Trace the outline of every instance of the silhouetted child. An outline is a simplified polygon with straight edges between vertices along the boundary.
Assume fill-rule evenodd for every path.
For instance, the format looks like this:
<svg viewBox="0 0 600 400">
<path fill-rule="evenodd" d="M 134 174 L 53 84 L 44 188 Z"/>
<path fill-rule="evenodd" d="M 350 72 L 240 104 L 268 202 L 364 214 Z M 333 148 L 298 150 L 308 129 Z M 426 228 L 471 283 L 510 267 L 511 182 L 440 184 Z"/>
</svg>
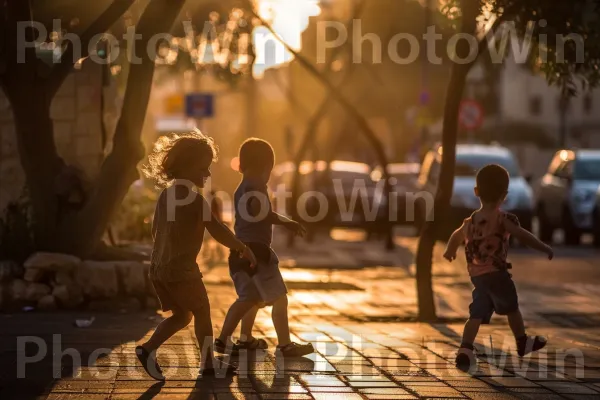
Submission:
<svg viewBox="0 0 600 400">
<path fill-rule="evenodd" d="M 211 214 L 209 204 L 199 193 L 198 188 L 203 188 L 206 181 L 211 175 L 210 166 L 216 160 L 217 150 L 212 139 L 197 131 L 187 134 L 164 136 L 157 140 L 144 172 L 156 181 L 163 189 L 157 201 L 152 230 L 154 242 L 149 275 L 164 311 L 171 311 L 172 315 L 161 323 L 147 342 L 136 347 L 136 354 L 147 373 L 156 380 L 165 380 L 156 358 L 156 350 L 167 340 L 190 323 L 193 315 L 195 319 L 195 332 L 202 354 L 201 375 L 213 375 L 218 368 L 232 374 L 234 368 L 213 358 L 213 336 L 209 300 L 196 259 L 201 248 L 206 228 L 217 241 L 230 248 L 234 249 L 250 263 L 254 264 L 256 260 L 251 250 Z"/>
<path fill-rule="evenodd" d="M 516 342 L 518 354 L 522 356 L 541 349 L 546 345 L 546 339 L 539 336 L 527 336 L 525 329 L 523 319 L 519 309 L 517 292 L 511 274 L 507 271 L 512 267 L 507 261 L 510 235 L 514 236 L 523 244 L 548 255 L 549 260 L 553 258 L 553 249 L 539 240 L 534 235 L 521 227 L 516 216 L 500 210 L 501 205 L 507 196 L 510 178 L 507 170 L 498 165 L 489 165 L 484 167 L 477 173 L 475 193 L 480 199 L 481 207 L 465 220 L 462 226 L 454 232 L 449 240 L 444 256 L 447 260 L 452 261 L 456 258 L 457 248 L 464 242 L 469 275 L 474 286 L 472 303 L 469 308 L 470 316 L 465 326 L 461 345 L 456 358 L 456 365 L 462 369 L 468 369 L 476 363 L 473 344 L 481 324 L 488 324 L 494 312 L 500 315 L 506 315 Z"/>
<path fill-rule="evenodd" d="M 234 195 L 235 220 L 234 229 L 237 237 L 249 246 L 257 257 L 258 263 L 256 269 L 252 269 L 248 262 L 239 258 L 236 251 L 232 251 L 229 260 L 230 274 L 233 280 L 238 298 L 228 311 L 221 334 L 215 342 L 215 348 L 217 352 L 236 354 L 241 349 L 267 349 L 267 342 L 263 339 L 257 339 L 252 336 L 252 328 L 259 308 L 272 304 L 272 319 L 278 339 L 277 353 L 284 356 L 297 357 L 315 352 L 312 344 L 298 344 L 291 341 L 288 320 L 288 306 L 287 289 L 279 268 L 279 261 L 271 246 L 273 225 L 281 225 L 298 235 L 303 235 L 306 231 L 299 223 L 273 212 L 267 190 L 267 186 L 275 161 L 274 151 L 268 142 L 258 139 L 250 139 L 242 144 L 239 155 L 240 171 L 244 176 Z M 231 337 L 241 320 L 241 340 L 234 344 Z"/>
</svg>

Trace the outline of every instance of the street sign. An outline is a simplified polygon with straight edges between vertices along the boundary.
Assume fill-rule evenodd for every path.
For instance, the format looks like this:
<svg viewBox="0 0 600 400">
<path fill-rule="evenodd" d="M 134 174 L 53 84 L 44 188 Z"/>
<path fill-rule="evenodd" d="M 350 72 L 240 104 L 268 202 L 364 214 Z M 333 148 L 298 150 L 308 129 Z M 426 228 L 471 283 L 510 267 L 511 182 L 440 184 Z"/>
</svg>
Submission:
<svg viewBox="0 0 600 400">
<path fill-rule="evenodd" d="M 208 118 L 213 117 L 214 113 L 214 95 L 207 93 L 194 93 L 186 95 L 186 116 L 193 118 Z"/>
<path fill-rule="evenodd" d="M 465 129 L 470 131 L 475 130 L 481 127 L 484 118 L 484 114 L 482 106 L 477 102 L 473 100 L 463 100 L 461 103 L 459 113 L 459 122 L 461 126 Z"/>
<path fill-rule="evenodd" d="M 168 114 L 179 114 L 183 112 L 184 106 L 183 96 L 177 94 L 176 94 L 165 97 L 165 112 Z"/>
</svg>

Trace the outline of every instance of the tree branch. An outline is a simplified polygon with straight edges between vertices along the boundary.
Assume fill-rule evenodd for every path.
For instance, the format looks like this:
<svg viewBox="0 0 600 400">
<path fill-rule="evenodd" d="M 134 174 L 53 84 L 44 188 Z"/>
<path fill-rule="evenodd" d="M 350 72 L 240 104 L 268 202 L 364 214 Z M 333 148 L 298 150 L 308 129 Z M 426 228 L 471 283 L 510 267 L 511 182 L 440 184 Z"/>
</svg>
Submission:
<svg viewBox="0 0 600 400">
<path fill-rule="evenodd" d="M 74 44 L 69 41 L 65 50 L 62 55 L 59 63 L 55 66 L 51 70 L 47 85 L 47 89 L 52 97 L 54 96 L 66 78 L 73 69 L 73 65 L 77 62 L 79 58 L 86 58 L 89 54 L 89 48 L 91 40 L 97 35 L 106 32 L 130 7 L 134 2 L 134 0 L 114 0 L 111 4 L 84 32 L 81 36 L 81 54 L 75 54 Z"/>
<path fill-rule="evenodd" d="M 502 15 L 496 17 L 495 21 L 482 38 L 479 42 L 478 47 L 478 55 L 477 59 L 488 52 L 490 47 L 489 38 L 489 34 L 494 35 L 497 29 L 512 16 L 513 16 L 516 9 L 515 4 L 513 6 L 502 13 Z"/>
<path fill-rule="evenodd" d="M 338 102 L 355 121 L 360 129 L 364 134 L 373 147 L 381 164 L 387 166 L 387 156 L 384 147 L 378 139 L 376 134 L 370 127 L 366 119 L 357 109 L 335 86 L 332 82 L 309 61 L 301 54 L 280 38 L 271 25 L 264 20 L 255 10 L 251 0 L 245 0 L 250 11 L 254 17 L 274 35 L 278 38 L 287 50 L 292 53 L 299 63 L 329 90 L 334 100 Z M 388 176 L 387 172 L 387 168 L 384 168 L 384 177 L 387 181 Z"/>
</svg>

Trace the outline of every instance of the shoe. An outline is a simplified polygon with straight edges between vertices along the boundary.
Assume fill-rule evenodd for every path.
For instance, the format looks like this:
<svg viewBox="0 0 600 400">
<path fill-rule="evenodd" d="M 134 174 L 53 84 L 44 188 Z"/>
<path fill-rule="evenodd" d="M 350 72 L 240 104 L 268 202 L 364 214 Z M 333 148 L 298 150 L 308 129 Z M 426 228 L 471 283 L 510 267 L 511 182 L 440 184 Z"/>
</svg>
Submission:
<svg viewBox="0 0 600 400">
<path fill-rule="evenodd" d="M 284 357 L 301 357 L 315 352 L 314 348 L 312 344 L 300 344 L 292 342 L 284 346 L 277 346 L 276 354 L 280 355 Z"/>
<path fill-rule="evenodd" d="M 516 339 L 517 345 L 517 351 L 519 356 L 522 357 L 532 352 L 538 351 L 545 347 L 547 343 L 547 338 L 540 336 L 523 336 L 523 337 Z"/>
<path fill-rule="evenodd" d="M 268 343 L 263 339 L 257 339 L 253 337 L 251 340 L 247 341 L 239 341 L 238 340 L 237 345 L 240 350 L 244 349 L 245 350 L 264 350 L 268 349 Z"/>
<path fill-rule="evenodd" d="M 202 377 L 217 377 L 232 376 L 236 375 L 237 371 L 236 367 L 230 364 L 224 362 L 220 360 L 215 359 L 213 362 L 213 367 L 201 369 L 199 375 Z"/>
<path fill-rule="evenodd" d="M 226 344 L 226 343 L 219 339 L 216 339 L 214 343 L 214 350 L 219 353 L 222 354 L 227 354 L 232 356 L 236 356 L 239 355 L 240 346 L 237 344 L 230 342 Z"/>
<path fill-rule="evenodd" d="M 469 371 L 477 365 L 477 361 L 473 348 L 462 347 L 458 349 L 458 353 L 455 360 L 455 364 L 458 369 L 465 372 Z"/>
<path fill-rule="evenodd" d="M 150 352 L 141 346 L 137 346 L 135 350 L 136 355 L 142 366 L 148 375 L 154 379 L 158 381 L 163 381 L 167 378 L 165 378 L 159 365 L 156 360 L 155 352 Z"/>
</svg>

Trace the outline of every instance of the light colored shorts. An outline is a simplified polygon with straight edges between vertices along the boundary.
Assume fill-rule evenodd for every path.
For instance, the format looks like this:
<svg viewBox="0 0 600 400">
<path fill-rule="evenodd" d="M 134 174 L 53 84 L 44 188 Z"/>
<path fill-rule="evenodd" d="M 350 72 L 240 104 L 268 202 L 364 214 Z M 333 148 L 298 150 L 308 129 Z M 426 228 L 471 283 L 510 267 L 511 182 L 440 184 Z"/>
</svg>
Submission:
<svg viewBox="0 0 600 400">
<path fill-rule="evenodd" d="M 285 284 L 279 268 L 279 259 L 274 251 L 270 248 L 270 255 L 269 260 L 259 259 L 258 264 L 253 270 L 250 266 L 250 262 L 245 259 L 239 257 L 239 253 L 235 252 L 231 252 L 229 259 L 230 275 L 233 281 L 239 302 L 252 302 L 262 306 L 271 305 L 279 298 L 287 294 L 287 288 Z"/>
</svg>

